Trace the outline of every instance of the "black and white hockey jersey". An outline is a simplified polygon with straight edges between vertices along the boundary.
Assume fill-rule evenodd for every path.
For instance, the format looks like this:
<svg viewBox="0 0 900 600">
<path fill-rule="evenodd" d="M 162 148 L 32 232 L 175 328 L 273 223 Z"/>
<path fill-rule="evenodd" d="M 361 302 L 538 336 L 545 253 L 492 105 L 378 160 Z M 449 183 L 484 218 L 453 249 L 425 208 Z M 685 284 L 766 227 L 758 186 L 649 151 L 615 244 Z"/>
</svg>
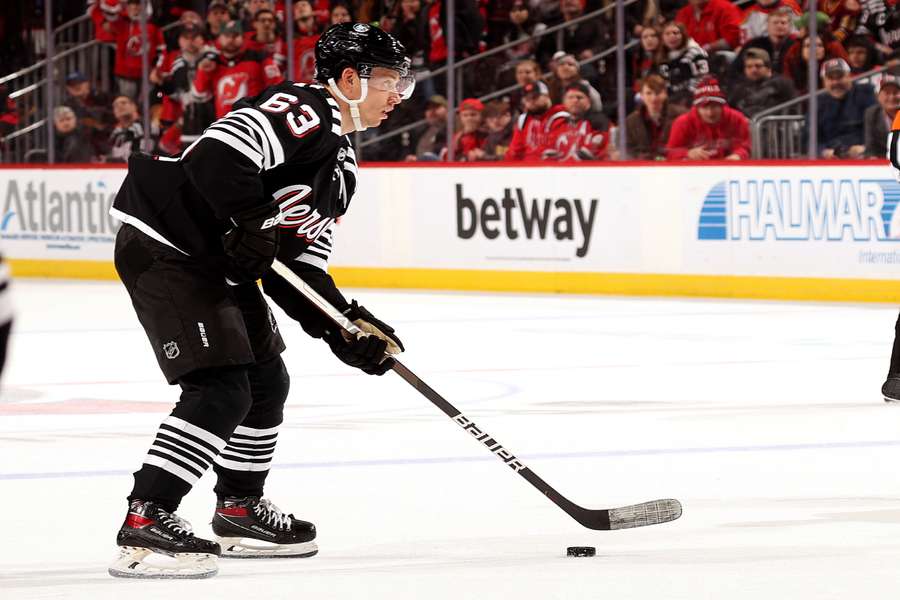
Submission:
<svg viewBox="0 0 900 600">
<path fill-rule="evenodd" d="M 220 237 L 229 228 L 228 218 L 262 205 L 276 203 L 280 208 L 280 259 L 285 262 L 303 261 L 324 271 L 333 240 L 333 222 L 345 213 L 356 188 L 357 170 L 355 154 L 347 137 L 341 135 L 341 116 L 337 102 L 320 86 L 285 82 L 268 88 L 257 97 L 241 99 L 230 113 L 214 122 L 179 158 L 169 159 L 144 155 L 129 160 L 129 172 L 110 214 L 186 255 L 218 257 L 224 254 Z"/>
<path fill-rule="evenodd" d="M 358 174 L 355 154 L 348 137 L 341 135 L 342 119 L 338 104 L 322 86 L 285 82 L 267 88 L 259 95 L 236 102 L 233 110 L 213 123 L 177 159 L 134 154 L 129 161 L 128 173 L 109 213 L 152 238 L 202 262 L 219 265 L 224 258 L 222 236 L 231 226 L 229 218 L 264 205 L 277 204 L 280 208 L 279 222 L 280 246 L 277 257 L 341 310 L 349 306 L 326 271 L 333 242 L 335 220 L 345 213 L 355 192 Z M 289 314 L 306 325 L 286 304 L 270 293 Z M 292 295 L 282 287 L 282 295 Z"/>
</svg>

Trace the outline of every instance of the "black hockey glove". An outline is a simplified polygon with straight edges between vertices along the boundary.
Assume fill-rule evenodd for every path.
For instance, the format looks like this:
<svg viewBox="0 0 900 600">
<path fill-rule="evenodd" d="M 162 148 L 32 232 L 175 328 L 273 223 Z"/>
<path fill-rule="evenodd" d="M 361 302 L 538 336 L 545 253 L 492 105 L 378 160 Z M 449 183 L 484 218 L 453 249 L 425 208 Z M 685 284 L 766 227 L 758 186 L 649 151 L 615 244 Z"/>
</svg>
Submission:
<svg viewBox="0 0 900 600">
<path fill-rule="evenodd" d="M 388 344 L 385 340 L 373 335 L 364 335 L 358 338 L 353 338 L 348 341 L 344 336 L 336 332 L 328 332 L 325 338 L 334 354 L 347 365 L 358 368 L 367 374 L 380 376 L 387 372 L 396 362 L 386 354 Z"/>
<path fill-rule="evenodd" d="M 235 283 L 242 283 L 257 280 L 269 269 L 277 254 L 279 246 L 278 229 L 278 206 L 265 205 L 233 216 L 230 220 L 233 226 L 223 235 L 223 246 L 227 258 L 226 267 L 226 277 Z"/>
<path fill-rule="evenodd" d="M 346 317 L 360 328 L 365 334 L 378 337 L 385 341 L 387 345 L 386 350 L 387 354 L 396 355 L 405 350 L 401 340 L 397 337 L 393 328 L 375 317 L 364 307 L 358 304 L 356 300 L 352 300 L 350 306 L 342 312 Z"/>
</svg>

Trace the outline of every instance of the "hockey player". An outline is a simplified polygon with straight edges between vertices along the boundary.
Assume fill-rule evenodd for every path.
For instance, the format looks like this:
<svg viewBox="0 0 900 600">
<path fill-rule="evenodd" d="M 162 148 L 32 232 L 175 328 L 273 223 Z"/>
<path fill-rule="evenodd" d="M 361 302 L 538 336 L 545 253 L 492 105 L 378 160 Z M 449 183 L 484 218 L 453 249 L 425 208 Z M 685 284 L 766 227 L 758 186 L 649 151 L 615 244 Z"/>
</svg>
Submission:
<svg viewBox="0 0 900 600">
<path fill-rule="evenodd" d="M 277 324 L 255 281 L 262 277 L 263 290 L 313 337 L 322 338 L 340 360 L 369 374 L 382 375 L 394 364 L 390 356 L 404 349 L 394 330 L 357 303 L 345 299 L 326 270 L 334 238 L 334 221 L 346 212 L 357 185 L 357 164 L 347 133 L 379 126 L 415 86 L 404 47 L 390 35 L 370 25 L 345 23 L 330 28 L 316 46 L 318 85 L 284 82 L 238 102 L 177 159 L 134 156 L 111 213 L 123 222 L 116 241 L 115 264 L 168 382 L 182 387 L 180 401 L 166 418 L 134 478 L 127 515 L 116 539 L 121 554 L 108 571 L 116 577 L 204 578 L 217 573 L 216 557 L 310 556 L 317 552 L 314 525 L 284 513 L 263 496 L 290 380 L 280 355 L 284 348 Z M 189 524 L 174 513 L 181 500 L 210 465 L 216 473 L 217 502 L 211 526 L 219 543 L 194 537 Z M 276 256 L 366 332 L 346 339 L 329 320 L 269 268 Z"/>
<path fill-rule="evenodd" d="M 900 402 L 900 316 L 895 326 L 895 334 L 888 375 L 882 387 L 882 394 L 886 402 Z M 894 168 L 899 171 L 894 175 L 900 180 L 900 143 L 900 111 L 893 120 L 887 143 L 888 153 L 887 157 Z"/>
</svg>

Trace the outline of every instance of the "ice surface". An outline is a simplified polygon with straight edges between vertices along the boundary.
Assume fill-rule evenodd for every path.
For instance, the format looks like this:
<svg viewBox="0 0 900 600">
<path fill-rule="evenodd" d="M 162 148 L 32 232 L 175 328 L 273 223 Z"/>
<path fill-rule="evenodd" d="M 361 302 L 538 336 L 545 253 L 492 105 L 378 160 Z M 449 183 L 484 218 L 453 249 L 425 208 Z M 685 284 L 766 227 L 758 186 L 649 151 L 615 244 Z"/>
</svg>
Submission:
<svg viewBox="0 0 900 600">
<path fill-rule="evenodd" d="M 376 379 L 351 371 L 280 313 L 293 385 L 267 494 L 276 504 L 318 524 L 320 555 L 304 560 L 220 561 L 220 575 L 207 581 L 122 581 L 106 575 L 131 478 L 178 390 L 165 385 L 121 284 L 19 280 L 15 286 L 19 315 L 0 405 L 0 598 L 321 599 L 715 599 L 888 598 L 900 586 L 900 407 L 883 403 L 878 391 L 886 371 L 897 312 L 892 306 L 546 296 L 350 291 L 378 316 L 396 327 L 407 347 L 406 364 L 571 500 L 588 507 L 609 507 L 671 496 L 684 502 L 684 517 L 673 524 L 616 532 L 594 532 L 581 528 L 394 374 Z M 206 476 L 178 511 L 202 534 L 209 534 L 212 479 Z M 566 558 L 566 546 L 597 546 L 596 558 Z"/>
</svg>

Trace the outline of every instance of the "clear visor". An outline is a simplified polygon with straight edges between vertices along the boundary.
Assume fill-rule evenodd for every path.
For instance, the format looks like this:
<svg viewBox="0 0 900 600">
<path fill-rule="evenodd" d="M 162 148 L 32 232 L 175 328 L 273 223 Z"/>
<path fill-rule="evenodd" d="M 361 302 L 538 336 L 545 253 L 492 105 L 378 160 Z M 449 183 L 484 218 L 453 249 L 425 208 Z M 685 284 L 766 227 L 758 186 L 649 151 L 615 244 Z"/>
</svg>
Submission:
<svg viewBox="0 0 900 600">
<path fill-rule="evenodd" d="M 411 97 L 415 88 L 415 79 L 413 74 L 403 76 L 381 75 L 368 77 L 368 87 L 380 91 L 400 94 L 401 99 L 406 100 Z"/>
</svg>

